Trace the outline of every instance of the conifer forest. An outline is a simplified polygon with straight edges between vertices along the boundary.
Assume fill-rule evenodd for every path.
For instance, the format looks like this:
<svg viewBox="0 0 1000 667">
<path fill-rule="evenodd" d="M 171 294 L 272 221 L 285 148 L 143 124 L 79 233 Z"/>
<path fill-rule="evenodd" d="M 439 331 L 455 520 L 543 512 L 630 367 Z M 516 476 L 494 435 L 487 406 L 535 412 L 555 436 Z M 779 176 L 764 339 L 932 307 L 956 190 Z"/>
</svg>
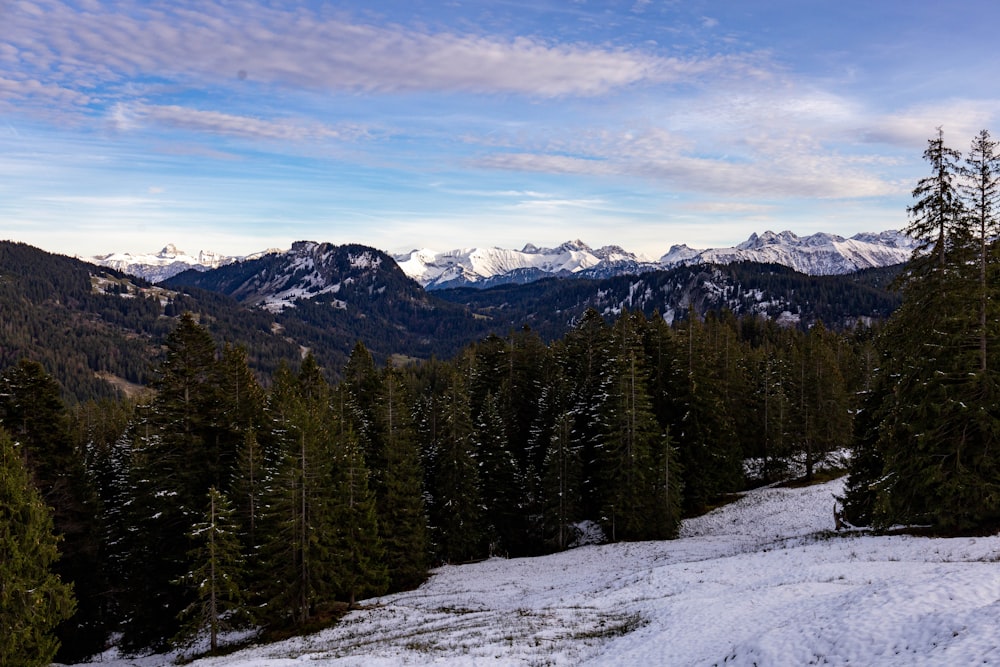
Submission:
<svg viewBox="0 0 1000 667">
<path fill-rule="evenodd" d="M 364 598 L 420 586 L 435 565 L 551 553 L 591 541 L 665 540 L 676 536 L 681 518 L 701 513 L 749 487 L 785 480 L 797 469 L 811 482 L 821 462 L 836 455 L 849 475 L 842 503 L 847 522 L 877 530 L 904 527 L 949 534 L 978 533 L 1000 527 L 1000 258 L 997 253 L 1000 164 L 996 142 L 983 130 L 964 154 L 947 146 L 940 132 L 927 143 L 928 175 L 915 186 L 907 231 L 922 244 L 895 281 L 903 302 L 889 318 L 844 329 L 784 326 L 764 317 L 715 312 L 667 321 L 657 313 L 587 311 L 566 334 L 548 341 L 527 326 L 485 336 L 449 358 L 377 364 L 368 341 L 357 341 L 341 368 L 324 367 L 312 350 L 263 374 L 248 361 L 261 352 L 214 338 L 195 311 L 172 313 L 162 355 L 149 361 L 147 390 L 136 395 L 67 400 L 51 369 L 31 358 L 0 367 L 0 633 L 4 635 L 0 666 L 70 662 L 101 652 L 113 639 L 128 653 L 161 650 L 207 636 L 214 651 L 221 632 L 256 627 L 262 639 L 275 639 L 327 626 Z"/>
</svg>

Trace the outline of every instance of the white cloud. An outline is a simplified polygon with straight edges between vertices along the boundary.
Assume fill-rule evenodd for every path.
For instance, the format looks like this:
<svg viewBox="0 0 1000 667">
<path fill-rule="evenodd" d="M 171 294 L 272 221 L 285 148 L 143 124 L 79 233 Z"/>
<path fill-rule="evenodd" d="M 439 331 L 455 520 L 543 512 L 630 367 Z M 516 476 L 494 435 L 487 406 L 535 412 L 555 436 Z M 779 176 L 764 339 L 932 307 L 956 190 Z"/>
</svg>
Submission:
<svg viewBox="0 0 1000 667">
<path fill-rule="evenodd" d="M 964 151 L 974 136 L 981 130 L 995 124 L 1000 117 L 1000 99 L 987 100 L 954 99 L 907 108 L 884 116 L 875 120 L 865 133 L 865 138 L 870 141 L 893 144 L 908 147 L 924 147 L 940 125 L 944 131 L 946 142 L 954 148 Z"/>
</svg>

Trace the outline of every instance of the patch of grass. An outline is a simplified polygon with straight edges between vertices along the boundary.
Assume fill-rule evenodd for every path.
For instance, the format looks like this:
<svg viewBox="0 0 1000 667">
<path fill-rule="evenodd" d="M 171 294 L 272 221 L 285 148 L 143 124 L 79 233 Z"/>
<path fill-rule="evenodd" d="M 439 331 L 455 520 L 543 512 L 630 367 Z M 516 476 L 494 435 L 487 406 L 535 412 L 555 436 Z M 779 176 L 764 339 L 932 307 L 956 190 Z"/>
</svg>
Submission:
<svg viewBox="0 0 1000 667">
<path fill-rule="evenodd" d="M 613 638 L 623 636 L 645 626 L 648 622 L 640 613 L 632 613 L 615 618 L 609 622 L 602 619 L 597 628 L 574 633 L 570 636 L 574 639 L 602 639 Z"/>
</svg>

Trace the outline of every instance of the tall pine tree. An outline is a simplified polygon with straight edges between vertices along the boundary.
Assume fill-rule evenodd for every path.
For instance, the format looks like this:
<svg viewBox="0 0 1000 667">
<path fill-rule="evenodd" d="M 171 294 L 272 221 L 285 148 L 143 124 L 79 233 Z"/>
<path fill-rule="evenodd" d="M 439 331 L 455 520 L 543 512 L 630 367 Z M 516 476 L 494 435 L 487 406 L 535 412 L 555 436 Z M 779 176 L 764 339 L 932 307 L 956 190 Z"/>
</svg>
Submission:
<svg viewBox="0 0 1000 667">
<path fill-rule="evenodd" d="M 40 667 L 50 663 L 60 645 L 54 631 L 56 626 L 72 615 L 74 608 L 72 589 L 53 572 L 52 566 L 58 557 L 57 543 L 51 518 L 41 496 L 31 481 L 18 449 L 5 431 L 0 428 L 0 667 Z"/>
</svg>

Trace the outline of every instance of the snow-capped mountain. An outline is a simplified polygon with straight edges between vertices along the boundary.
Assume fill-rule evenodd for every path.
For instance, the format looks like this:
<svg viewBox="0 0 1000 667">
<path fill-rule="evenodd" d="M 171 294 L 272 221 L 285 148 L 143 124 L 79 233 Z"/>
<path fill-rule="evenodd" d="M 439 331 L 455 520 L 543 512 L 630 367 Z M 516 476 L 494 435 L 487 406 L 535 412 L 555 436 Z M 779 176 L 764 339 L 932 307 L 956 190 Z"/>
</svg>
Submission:
<svg viewBox="0 0 1000 667">
<path fill-rule="evenodd" d="M 734 247 L 698 250 L 683 245 L 674 247 L 658 261 L 664 267 L 703 263 L 726 264 L 742 261 L 782 264 L 807 275 L 840 275 L 868 268 L 888 266 L 905 262 L 909 259 L 917 243 L 913 239 L 898 231 L 887 231 L 879 233 L 862 233 L 846 239 L 838 235 L 821 233 L 800 237 L 789 231 L 778 233 L 768 231 L 760 235 L 752 234 L 748 240 Z"/>
<path fill-rule="evenodd" d="M 173 244 L 169 244 L 156 253 L 145 253 L 135 254 L 127 252 L 121 252 L 89 257 L 78 257 L 78 259 L 113 269 L 142 278 L 154 283 L 159 282 L 190 269 L 204 271 L 247 259 L 252 259 L 280 251 L 272 249 L 246 256 L 231 256 L 203 250 L 194 255 L 190 255 L 179 249 Z"/>
<path fill-rule="evenodd" d="M 748 240 L 734 247 L 701 250 L 677 244 L 657 261 L 651 261 L 616 246 L 608 246 L 595 250 L 578 240 L 565 243 L 556 248 L 538 248 L 529 244 L 519 251 L 496 248 L 459 249 L 438 253 L 424 249 L 394 257 L 405 273 L 430 290 L 467 285 L 485 287 L 503 283 L 524 283 L 550 276 L 604 278 L 625 274 L 637 274 L 683 265 L 710 263 L 721 264 L 743 261 L 781 264 L 810 275 L 836 275 L 850 273 L 861 269 L 893 265 L 908 261 L 916 243 L 900 232 L 862 233 L 848 239 L 837 235 L 821 233 L 800 237 L 789 231 L 778 233 L 767 231 L 760 235 L 752 234 Z"/>
<path fill-rule="evenodd" d="M 310 241 L 298 241 L 287 251 L 225 265 L 215 270 L 179 274 L 164 282 L 170 286 L 194 286 L 226 294 L 244 303 L 277 312 L 296 305 L 301 300 L 327 304 L 333 308 L 344 310 L 361 302 L 368 303 L 379 300 L 414 303 L 425 301 L 425 296 L 420 287 L 407 278 L 389 256 L 373 248 L 352 244 L 340 246 Z"/>
<path fill-rule="evenodd" d="M 497 248 L 467 248 L 438 252 L 419 248 L 393 257 L 403 272 L 429 290 L 466 286 L 484 288 L 500 284 L 533 282 L 548 277 L 606 278 L 626 274 L 639 274 L 683 265 L 704 264 L 726 264 L 743 261 L 780 264 L 810 275 L 840 275 L 863 269 L 901 264 L 909 259 L 916 245 L 915 241 L 901 232 L 861 233 L 849 238 L 823 232 L 801 237 L 790 231 L 753 233 L 746 242 L 730 248 L 696 249 L 677 244 L 657 260 L 651 260 L 614 245 L 593 249 L 580 240 L 569 241 L 555 248 L 540 248 L 528 243 L 520 250 Z M 156 254 L 116 253 L 82 259 L 159 283 L 188 269 L 204 271 L 237 262 L 293 252 L 272 249 L 246 256 L 229 256 L 203 250 L 194 257 L 169 244 Z"/>
<path fill-rule="evenodd" d="M 503 282 L 527 282 L 550 276 L 571 276 L 594 268 L 602 264 L 644 264 L 646 260 L 617 246 L 607 246 L 594 250 L 580 240 L 573 240 L 554 248 L 540 248 L 528 243 L 520 251 L 500 248 L 471 248 L 437 252 L 421 249 L 395 256 L 397 262 L 406 274 L 429 289 L 439 289 L 473 284 L 480 287 Z"/>
</svg>

